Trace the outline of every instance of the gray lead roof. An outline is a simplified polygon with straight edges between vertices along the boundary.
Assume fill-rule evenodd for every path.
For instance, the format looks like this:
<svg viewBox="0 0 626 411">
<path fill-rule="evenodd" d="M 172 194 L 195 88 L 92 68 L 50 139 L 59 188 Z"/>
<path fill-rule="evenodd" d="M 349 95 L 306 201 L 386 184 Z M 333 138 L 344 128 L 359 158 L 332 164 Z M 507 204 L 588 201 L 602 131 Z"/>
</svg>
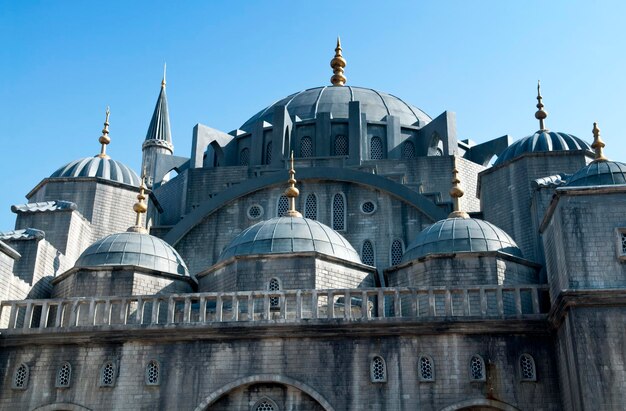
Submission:
<svg viewBox="0 0 626 411">
<path fill-rule="evenodd" d="M 516 141 L 503 151 L 494 163 L 494 165 L 498 165 L 527 153 L 536 152 L 540 152 L 585 150 L 591 153 L 593 152 L 588 143 L 573 135 L 564 133 L 545 130 L 540 130 L 531 135 Z"/>
<path fill-rule="evenodd" d="M 167 98 L 165 87 L 162 87 L 150 122 L 146 136 L 145 141 L 154 140 L 160 140 L 172 144 Z"/>
<path fill-rule="evenodd" d="M 140 178 L 134 171 L 122 163 L 108 158 L 102 158 L 96 156 L 75 160 L 63 166 L 54 172 L 49 178 L 85 177 L 96 177 L 138 187 L 140 184 Z"/>
<path fill-rule="evenodd" d="M 607 160 L 608 161 L 595 161 L 584 167 L 567 180 L 565 186 L 570 187 L 614 185 L 619 185 L 626 184 L 626 164 L 619 162 Z"/>
</svg>

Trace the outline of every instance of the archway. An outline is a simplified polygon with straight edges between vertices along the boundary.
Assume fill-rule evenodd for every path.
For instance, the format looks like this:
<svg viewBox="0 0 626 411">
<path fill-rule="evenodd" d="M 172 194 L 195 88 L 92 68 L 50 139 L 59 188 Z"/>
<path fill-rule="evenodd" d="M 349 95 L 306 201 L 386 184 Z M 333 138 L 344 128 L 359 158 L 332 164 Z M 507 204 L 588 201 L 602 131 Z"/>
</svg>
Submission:
<svg viewBox="0 0 626 411">
<path fill-rule="evenodd" d="M 35 411 L 91 411 L 90 409 L 76 404 L 68 403 L 56 403 L 54 404 L 49 404 L 38 407 L 32 410 Z"/>
<path fill-rule="evenodd" d="M 489 399 L 472 399 L 453 404 L 446 407 L 439 411 L 481 411 L 485 410 L 516 411 L 520 411 L 519 409 L 506 403 L 497 400 Z"/>
</svg>

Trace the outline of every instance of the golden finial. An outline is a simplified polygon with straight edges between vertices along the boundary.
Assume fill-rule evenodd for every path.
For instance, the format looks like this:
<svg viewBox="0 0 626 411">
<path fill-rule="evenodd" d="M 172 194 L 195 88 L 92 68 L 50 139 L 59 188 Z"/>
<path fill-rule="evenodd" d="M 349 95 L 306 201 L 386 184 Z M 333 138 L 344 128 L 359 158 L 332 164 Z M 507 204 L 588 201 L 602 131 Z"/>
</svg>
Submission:
<svg viewBox="0 0 626 411">
<path fill-rule="evenodd" d="M 595 157 L 594 162 L 605 161 L 609 160 L 603 155 L 603 149 L 605 145 L 600 136 L 600 130 L 597 125 L 597 122 L 593 122 L 593 132 L 594 140 L 591 146 L 595 152 Z"/>
<path fill-rule="evenodd" d="M 335 86 L 344 86 L 347 80 L 344 74 L 344 69 L 346 65 L 346 61 L 342 55 L 342 49 L 340 39 L 338 35 L 337 40 L 337 44 L 335 50 L 335 55 L 330 64 L 334 74 L 331 78 L 331 83 Z"/>
<path fill-rule="evenodd" d="M 134 226 L 128 228 L 127 232 L 135 232 L 143 234 L 147 234 L 147 230 L 143 227 L 142 222 L 142 214 L 147 212 L 147 205 L 145 202 L 146 198 L 145 191 L 146 188 L 145 183 L 145 167 L 142 174 L 139 194 L 137 196 L 138 201 L 133 205 L 133 209 L 136 214 L 136 221 Z"/>
<path fill-rule="evenodd" d="M 458 171 L 456 161 L 456 156 L 453 156 L 453 167 L 452 174 L 453 172 L 452 187 L 449 193 L 453 200 L 453 211 L 449 214 L 448 218 L 469 218 L 469 215 L 464 211 L 460 211 L 460 203 L 459 199 L 464 195 L 464 191 L 460 188 L 460 181 L 458 177 Z"/>
<path fill-rule="evenodd" d="M 538 102 L 536 106 L 538 110 L 535 114 L 536 119 L 538 119 L 540 124 L 540 130 L 546 130 L 545 126 L 544 121 L 547 117 L 547 112 L 543 110 L 544 106 L 542 102 L 542 97 L 540 91 L 540 82 L 538 79 L 537 92 L 537 100 Z"/>
<path fill-rule="evenodd" d="M 289 200 L 289 209 L 286 213 L 286 216 L 293 217 L 302 217 L 302 214 L 295 209 L 295 200 L 299 194 L 299 190 L 295 187 L 296 181 L 295 177 L 294 160 L 293 150 L 291 153 L 290 159 L 289 180 L 288 179 L 289 187 L 285 190 L 284 194 Z"/>
<path fill-rule="evenodd" d="M 96 156 L 102 158 L 110 158 L 106 153 L 106 147 L 111 141 L 109 135 L 108 137 L 109 131 L 109 119 L 110 111 L 107 105 L 106 112 L 106 118 L 104 123 L 104 127 L 102 131 L 102 135 L 99 138 L 99 142 L 101 145 L 101 152 Z"/>
<path fill-rule="evenodd" d="M 163 74 L 163 76 L 161 84 L 162 88 L 165 88 L 166 86 L 166 63 L 164 63 Z"/>
</svg>

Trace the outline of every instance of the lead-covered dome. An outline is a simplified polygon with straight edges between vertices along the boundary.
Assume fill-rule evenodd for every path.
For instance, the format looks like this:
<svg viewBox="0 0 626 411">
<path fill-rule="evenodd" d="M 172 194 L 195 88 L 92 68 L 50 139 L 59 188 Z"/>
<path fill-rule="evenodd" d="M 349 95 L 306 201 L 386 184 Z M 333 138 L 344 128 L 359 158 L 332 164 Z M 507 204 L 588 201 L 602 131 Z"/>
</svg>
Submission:
<svg viewBox="0 0 626 411">
<path fill-rule="evenodd" d="M 619 162 L 607 160 L 603 161 L 594 161 L 581 169 L 568 179 L 565 185 L 567 187 L 619 185 L 626 184 L 626 164 Z"/>
<path fill-rule="evenodd" d="M 294 123 L 296 115 L 302 120 L 315 119 L 320 112 L 330 112 L 333 118 L 348 118 L 348 103 L 352 101 L 360 101 L 362 112 L 366 114 L 368 121 L 381 121 L 388 115 L 400 117 L 400 123 L 404 125 L 415 125 L 420 127 L 431 121 L 431 117 L 419 109 L 390 94 L 367 88 L 348 86 L 339 87 L 335 86 L 325 86 L 305 90 L 290 95 L 274 103 L 258 113 L 243 124 L 240 128 L 251 133 L 254 124 L 261 120 L 272 123 L 274 111 L 277 106 L 286 106 Z"/>
<path fill-rule="evenodd" d="M 108 158 L 104 158 L 98 156 L 94 157 L 83 158 L 73 161 L 61 167 L 52 174 L 49 178 L 61 178 L 94 177 L 129 185 L 136 187 L 140 185 L 140 178 L 133 170 L 122 163 Z"/>
<path fill-rule="evenodd" d="M 403 256 L 403 262 L 423 257 L 430 254 L 444 254 L 470 252 L 493 251 L 498 251 L 522 258 L 522 252 L 512 238 L 502 230 L 494 225 L 484 220 L 469 218 L 449 218 L 437 222 L 422 231 L 409 246 Z"/>
<path fill-rule="evenodd" d="M 184 262 L 175 249 L 164 241 L 151 235 L 134 232 L 122 232 L 124 233 L 113 234 L 97 241 L 85 250 L 77 260 L 75 267 L 116 266 L 123 266 L 127 265 L 145 268 L 168 274 L 189 277 L 190 275 Z"/>
<path fill-rule="evenodd" d="M 502 152 L 494 163 L 494 166 L 501 164 L 518 157 L 526 153 L 564 151 L 572 151 L 585 150 L 592 153 L 592 150 L 588 143 L 573 135 L 564 133 L 545 130 L 540 130 L 531 135 L 523 138 L 514 142 Z"/>
<path fill-rule="evenodd" d="M 277 254 L 313 251 L 357 263 L 361 263 L 359 255 L 345 238 L 329 227 L 317 221 L 300 217 L 276 217 L 265 221 L 262 221 L 246 229 L 234 238 L 221 254 L 220 261 L 236 256 L 256 254 Z"/>
</svg>

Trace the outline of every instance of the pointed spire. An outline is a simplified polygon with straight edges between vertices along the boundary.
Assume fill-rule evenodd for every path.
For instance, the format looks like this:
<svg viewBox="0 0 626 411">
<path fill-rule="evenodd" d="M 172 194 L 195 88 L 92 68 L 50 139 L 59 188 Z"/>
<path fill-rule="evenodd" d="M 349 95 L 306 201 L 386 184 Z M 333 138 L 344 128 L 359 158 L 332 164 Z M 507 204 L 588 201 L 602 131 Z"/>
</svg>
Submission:
<svg viewBox="0 0 626 411">
<path fill-rule="evenodd" d="M 547 112 L 543 110 L 544 106 L 542 102 L 542 98 L 540 90 L 540 82 L 538 79 L 537 92 L 537 100 L 538 102 L 536 106 L 538 110 L 535 114 L 535 118 L 539 120 L 540 126 L 540 130 L 546 130 L 544 121 L 547 117 L 548 113 Z"/>
<path fill-rule="evenodd" d="M 164 88 L 166 87 L 166 63 L 164 63 L 163 74 L 162 82 L 161 83 L 161 87 Z"/>
<path fill-rule="evenodd" d="M 146 172 L 144 168 L 142 175 L 139 194 L 137 196 L 138 201 L 133 205 L 133 209 L 136 214 L 136 221 L 134 226 L 128 228 L 127 232 L 134 232 L 143 234 L 147 234 L 147 231 L 142 222 L 142 214 L 147 212 L 147 205 L 145 202 L 146 197 L 145 192 L 146 187 L 145 182 Z"/>
<path fill-rule="evenodd" d="M 603 155 L 603 149 L 605 145 L 600 136 L 600 130 L 597 125 L 597 121 L 593 123 L 593 128 L 592 133 L 593 131 L 594 140 L 591 146 L 595 152 L 595 157 L 594 162 L 605 161 L 609 160 Z"/>
<path fill-rule="evenodd" d="M 453 171 L 452 169 L 453 176 L 452 183 L 452 187 L 449 193 L 453 200 L 453 211 L 449 214 L 448 218 L 469 218 L 469 215 L 464 211 L 460 211 L 460 203 L 459 199 L 464 195 L 464 191 L 460 188 L 460 181 L 458 177 L 458 173 L 456 156 L 453 156 Z"/>
<path fill-rule="evenodd" d="M 106 116 L 103 129 L 102 134 L 99 138 L 99 142 L 101 145 L 101 152 L 95 157 L 104 158 L 110 158 L 106 153 L 106 147 L 110 142 L 111 140 L 109 136 L 109 119 L 110 111 L 107 105 L 106 112 Z"/>
<path fill-rule="evenodd" d="M 289 178 L 288 182 L 290 186 L 285 190 L 284 195 L 289 198 L 289 209 L 286 213 L 286 216 L 293 217 L 302 217 L 302 214 L 295 209 L 295 200 L 299 194 L 299 190 L 295 187 L 296 181 L 295 177 L 294 160 L 293 150 L 291 153 L 290 160 Z"/>
<path fill-rule="evenodd" d="M 335 86 L 344 86 L 347 80 L 344 74 L 344 69 L 346 65 L 346 61 L 342 55 L 342 49 L 340 39 L 338 35 L 337 40 L 337 44 L 335 50 L 335 55 L 330 64 L 334 74 L 331 78 L 331 83 Z"/>
<path fill-rule="evenodd" d="M 149 145 L 157 145 L 165 148 L 172 152 L 173 150 L 171 135 L 168 106 L 166 92 L 166 66 L 164 66 L 163 78 L 161 84 L 161 88 L 149 126 L 144 143 L 144 149 L 147 143 Z"/>
</svg>

